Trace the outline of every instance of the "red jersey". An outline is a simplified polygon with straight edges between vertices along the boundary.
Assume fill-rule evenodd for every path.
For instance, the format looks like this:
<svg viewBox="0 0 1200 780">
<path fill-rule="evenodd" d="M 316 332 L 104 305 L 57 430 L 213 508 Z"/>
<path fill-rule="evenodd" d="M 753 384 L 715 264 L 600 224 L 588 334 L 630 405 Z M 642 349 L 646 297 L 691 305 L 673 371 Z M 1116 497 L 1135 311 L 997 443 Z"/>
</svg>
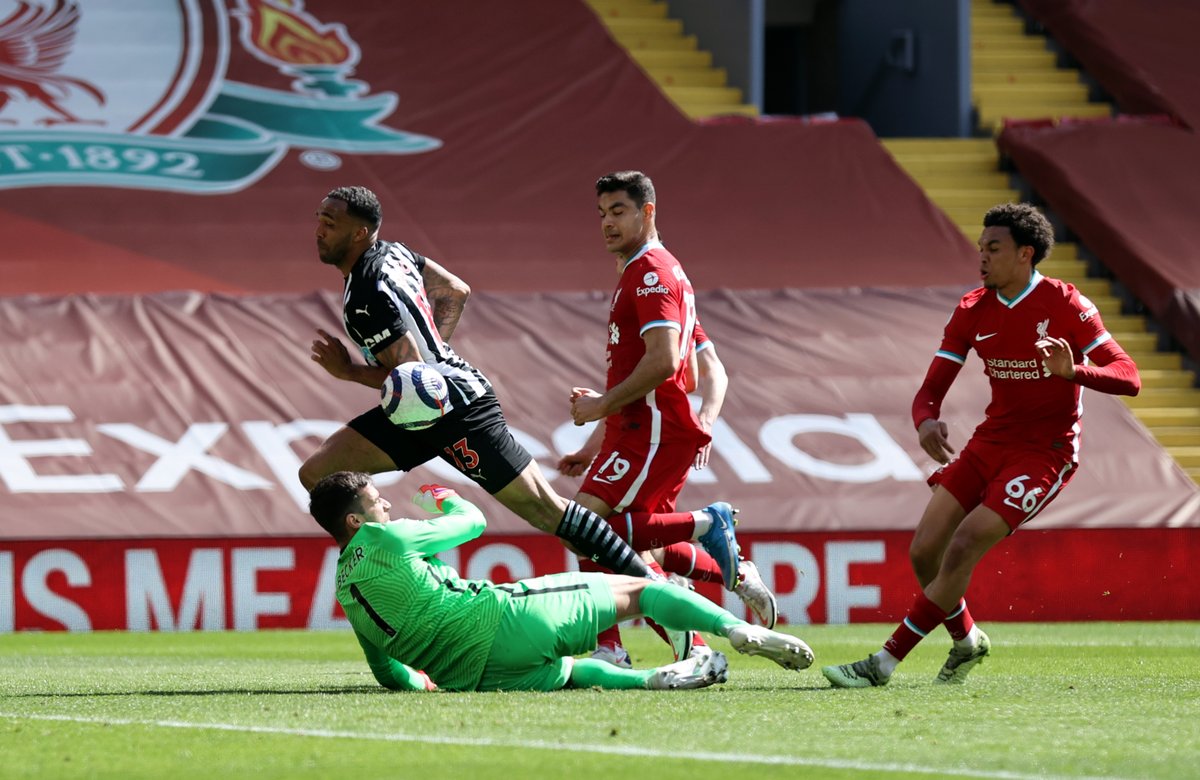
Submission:
<svg viewBox="0 0 1200 780">
<path fill-rule="evenodd" d="M 983 363 L 993 393 L 983 422 L 976 428 L 974 437 L 991 442 L 1051 446 L 1073 456 L 1082 409 L 1081 384 L 1050 375 L 1034 342 L 1048 336 L 1067 340 L 1078 362 L 1085 363 L 1090 352 L 1105 344 L 1109 345 L 1097 353 L 1102 366 L 1120 359 L 1131 362 L 1107 332 L 1096 307 L 1071 284 L 1044 276 L 1035 270 L 1026 289 L 1012 299 L 1006 299 L 997 291 L 979 287 L 964 296 L 947 324 L 937 356 L 962 366 L 970 349 L 975 349 Z M 924 419 L 938 418 L 940 403 L 950 382 L 930 381 L 939 371 L 937 358 L 913 406 L 914 423 L 919 426 Z M 1083 369 L 1076 371 L 1082 381 Z M 957 374 L 957 365 L 948 379 Z"/>
<path fill-rule="evenodd" d="M 615 415 L 622 428 L 633 426 L 649 431 L 651 443 L 707 438 L 688 400 L 689 353 L 693 348 L 696 311 L 694 291 L 678 260 L 656 240 L 649 242 L 626 263 L 611 301 L 607 354 L 607 389 L 612 388 L 629 377 L 646 352 L 642 335 L 652 328 L 667 327 L 676 331 L 680 362 L 675 374 L 644 397 L 626 405 Z"/>
</svg>

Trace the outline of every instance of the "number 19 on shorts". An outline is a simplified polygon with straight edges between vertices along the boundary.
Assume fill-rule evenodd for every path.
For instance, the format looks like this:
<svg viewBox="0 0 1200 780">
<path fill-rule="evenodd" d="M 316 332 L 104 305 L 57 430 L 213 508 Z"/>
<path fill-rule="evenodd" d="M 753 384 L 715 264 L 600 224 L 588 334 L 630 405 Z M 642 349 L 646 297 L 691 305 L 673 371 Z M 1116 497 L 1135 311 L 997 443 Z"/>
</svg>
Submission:
<svg viewBox="0 0 1200 780">
<path fill-rule="evenodd" d="M 629 461 L 623 458 L 619 457 L 619 452 L 614 451 L 607 459 L 592 478 L 593 480 L 602 482 L 615 483 L 620 481 L 628 472 L 631 465 Z"/>
</svg>

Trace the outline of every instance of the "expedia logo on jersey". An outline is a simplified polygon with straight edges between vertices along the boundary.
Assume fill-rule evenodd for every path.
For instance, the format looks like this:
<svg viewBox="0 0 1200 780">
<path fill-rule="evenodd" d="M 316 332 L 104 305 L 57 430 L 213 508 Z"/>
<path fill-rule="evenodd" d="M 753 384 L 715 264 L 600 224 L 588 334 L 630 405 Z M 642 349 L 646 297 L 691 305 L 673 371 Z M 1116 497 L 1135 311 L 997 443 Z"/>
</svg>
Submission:
<svg viewBox="0 0 1200 780">
<path fill-rule="evenodd" d="M 369 84 L 346 78 L 360 59 L 360 50 L 341 24 L 325 24 L 304 12 L 304 0 L 230 0 L 231 12 L 221 0 L 164 3 L 159 0 L 123 0 L 118 4 L 96 0 L 0 0 L 0 188 L 58 185 L 105 186 L 201 193 L 235 192 L 250 186 L 274 167 L 291 146 L 305 147 L 300 162 L 314 169 L 333 170 L 342 163 L 334 152 L 389 154 L 417 153 L 439 148 L 440 140 L 376 125 L 394 111 L 398 97 L 392 93 L 369 94 Z M 231 45 L 231 25 L 237 25 L 240 45 L 261 62 L 293 79 L 289 92 L 225 80 Z"/>
<path fill-rule="evenodd" d="M 636 288 L 636 296 L 641 297 L 653 294 L 665 294 L 670 290 L 664 285 L 658 284 L 659 278 L 657 273 L 650 271 L 645 274 L 642 281 L 645 286 Z"/>
</svg>

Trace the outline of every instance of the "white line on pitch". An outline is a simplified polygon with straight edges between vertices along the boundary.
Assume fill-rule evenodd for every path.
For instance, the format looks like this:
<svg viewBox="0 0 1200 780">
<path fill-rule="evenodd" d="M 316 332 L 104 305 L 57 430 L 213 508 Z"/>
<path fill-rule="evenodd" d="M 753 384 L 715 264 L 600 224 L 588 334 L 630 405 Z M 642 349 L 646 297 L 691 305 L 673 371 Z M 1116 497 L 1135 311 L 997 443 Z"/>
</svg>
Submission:
<svg viewBox="0 0 1200 780">
<path fill-rule="evenodd" d="M 373 734 L 359 732 L 165 720 L 146 720 L 0 712 L 0 718 L 94 724 L 221 731 L 331 739 L 345 739 L 483 747 L 568 751 L 647 758 L 689 760 L 735 764 L 750 764 L 816 767 L 874 772 L 905 773 L 980 778 L 988 780 L 1122 780 L 1116 777 L 1056 776 L 963 768 L 939 768 L 921 765 L 878 763 L 837 759 L 810 758 L 801 756 L 676 751 L 620 745 L 589 745 L 540 741 L 488 739 L 388 733 Z"/>
</svg>

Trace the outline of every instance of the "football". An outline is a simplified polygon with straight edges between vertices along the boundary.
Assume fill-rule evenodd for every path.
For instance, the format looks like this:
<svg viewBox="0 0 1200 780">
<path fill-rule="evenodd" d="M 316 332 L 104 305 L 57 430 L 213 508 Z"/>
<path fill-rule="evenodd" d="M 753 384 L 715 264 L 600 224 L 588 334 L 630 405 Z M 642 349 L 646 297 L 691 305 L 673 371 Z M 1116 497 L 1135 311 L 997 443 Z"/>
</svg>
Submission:
<svg viewBox="0 0 1200 780">
<path fill-rule="evenodd" d="M 381 388 L 381 406 L 393 424 L 408 430 L 418 430 L 430 427 L 450 410 L 447 384 L 444 378 L 435 368 L 423 363 L 410 362 L 398 365 L 390 371 Z"/>
</svg>

